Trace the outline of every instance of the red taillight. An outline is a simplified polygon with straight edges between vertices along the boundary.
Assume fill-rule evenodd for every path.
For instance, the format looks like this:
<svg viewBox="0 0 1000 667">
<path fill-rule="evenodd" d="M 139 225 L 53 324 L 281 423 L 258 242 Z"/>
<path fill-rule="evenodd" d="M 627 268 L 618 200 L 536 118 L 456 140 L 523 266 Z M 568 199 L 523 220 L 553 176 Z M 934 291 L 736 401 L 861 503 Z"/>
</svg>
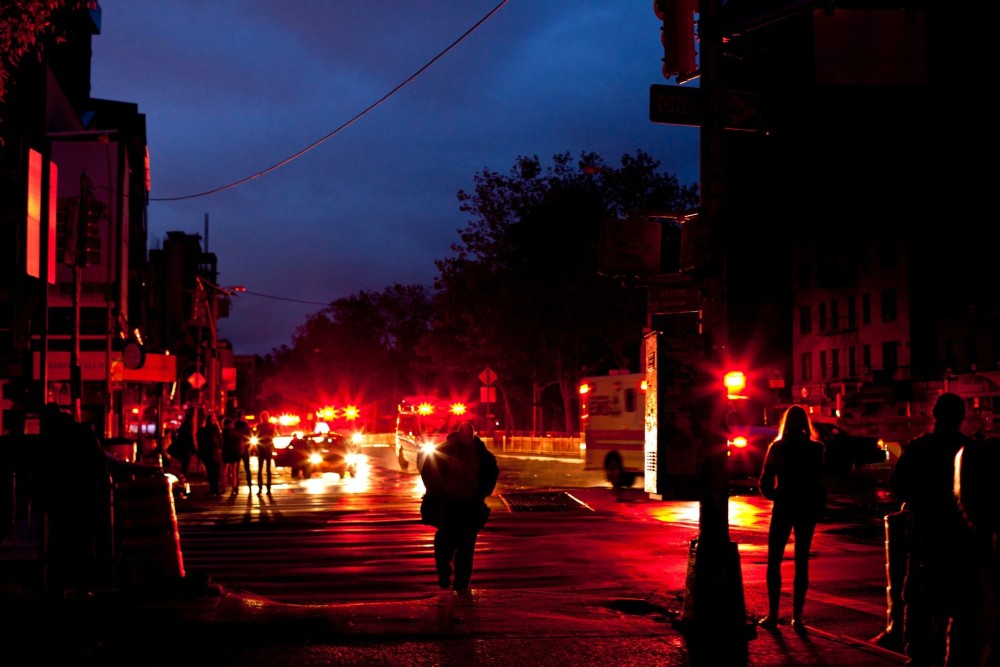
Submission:
<svg viewBox="0 0 1000 667">
<path fill-rule="evenodd" d="M 586 383 L 584 383 L 580 385 L 579 389 L 579 393 L 582 395 L 589 393 L 591 389 L 590 385 Z"/>
</svg>

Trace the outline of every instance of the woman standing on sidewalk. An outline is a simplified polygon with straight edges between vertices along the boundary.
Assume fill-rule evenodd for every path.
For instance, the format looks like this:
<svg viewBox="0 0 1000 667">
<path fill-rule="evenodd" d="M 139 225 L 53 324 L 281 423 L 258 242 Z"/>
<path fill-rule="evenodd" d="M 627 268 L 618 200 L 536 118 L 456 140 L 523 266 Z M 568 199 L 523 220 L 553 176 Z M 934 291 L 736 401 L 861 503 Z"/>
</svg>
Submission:
<svg viewBox="0 0 1000 667">
<path fill-rule="evenodd" d="M 781 588 L 781 566 L 785 548 L 794 528 L 794 569 L 792 626 L 797 630 L 803 630 L 802 613 L 809 581 L 808 572 L 808 559 L 815 527 L 825 508 L 826 496 L 823 482 L 824 444 L 818 440 L 808 415 L 801 405 L 792 405 L 785 412 L 781 420 L 777 437 L 768 447 L 759 481 L 759 487 L 762 494 L 773 503 L 768 535 L 768 551 L 766 575 L 769 611 L 759 624 L 766 629 L 775 629 L 778 624 L 778 613 Z"/>
</svg>

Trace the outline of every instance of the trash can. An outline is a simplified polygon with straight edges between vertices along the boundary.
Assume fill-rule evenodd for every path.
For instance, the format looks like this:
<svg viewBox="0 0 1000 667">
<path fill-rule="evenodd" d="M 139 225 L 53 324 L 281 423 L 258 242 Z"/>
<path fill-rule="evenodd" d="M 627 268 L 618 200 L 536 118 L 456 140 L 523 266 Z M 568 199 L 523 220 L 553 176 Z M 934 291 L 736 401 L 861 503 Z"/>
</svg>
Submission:
<svg viewBox="0 0 1000 667">
<path fill-rule="evenodd" d="M 116 483 L 114 487 L 114 527 L 116 551 L 116 572 L 120 585 L 130 589 L 166 588 L 181 582 L 185 575 L 177 521 L 170 480 L 163 474 Z"/>
</svg>

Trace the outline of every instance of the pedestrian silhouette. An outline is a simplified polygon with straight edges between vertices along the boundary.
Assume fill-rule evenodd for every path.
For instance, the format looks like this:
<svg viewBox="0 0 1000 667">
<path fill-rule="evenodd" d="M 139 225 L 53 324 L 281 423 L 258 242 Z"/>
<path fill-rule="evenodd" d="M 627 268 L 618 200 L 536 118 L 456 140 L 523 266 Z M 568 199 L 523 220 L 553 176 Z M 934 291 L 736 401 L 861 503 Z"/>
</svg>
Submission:
<svg viewBox="0 0 1000 667">
<path fill-rule="evenodd" d="M 788 541 L 794 529 L 794 567 L 792 625 L 798 632 L 805 629 L 802 616 L 809 582 L 809 554 L 816 525 L 825 508 L 826 497 L 823 480 L 824 446 L 818 439 L 808 415 L 801 405 L 792 405 L 783 413 L 777 435 L 767 448 L 759 481 L 759 489 L 766 498 L 773 501 L 768 533 L 766 580 L 768 599 L 768 614 L 758 622 L 762 627 L 772 630 L 777 628 L 779 621 L 779 605 L 782 581 L 781 566 Z"/>
<path fill-rule="evenodd" d="M 180 463 L 180 477 L 185 480 L 189 471 L 191 460 L 196 452 L 195 432 L 197 427 L 194 408 L 189 408 L 175 432 L 167 453 Z"/>
<path fill-rule="evenodd" d="M 245 419 L 245 413 L 241 410 L 237 410 L 235 414 L 234 429 L 239 436 L 240 440 L 240 457 L 241 459 L 249 494 L 252 494 L 252 482 L 251 459 L 252 453 L 251 438 L 254 432 Z M 236 472 L 238 488 L 238 468 Z"/>
<path fill-rule="evenodd" d="M 488 520 L 489 508 L 484 500 L 494 492 L 499 473 L 496 459 L 477 435 L 472 422 L 464 422 L 422 462 L 420 474 L 426 490 L 428 507 L 436 515 L 432 524 L 437 528 L 434 539 L 434 556 L 439 588 L 446 589 L 452 585 L 452 575 L 454 571 L 454 591 L 468 590 L 472 574 L 474 553 L 478 534 Z"/>
<path fill-rule="evenodd" d="M 223 484 L 231 487 L 231 496 L 237 495 L 239 483 L 239 467 L 242 457 L 242 439 L 240 431 L 236 428 L 235 421 L 229 417 L 223 419 L 222 436 L 223 443 L 222 450 L 223 473 L 222 474 Z"/>
<path fill-rule="evenodd" d="M 258 495 L 262 494 L 266 488 L 266 494 L 271 495 L 272 477 L 273 439 L 277 432 L 275 425 L 270 420 L 270 415 L 268 411 L 261 411 L 260 416 L 260 421 L 255 430 L 258 467 L 257 473 L 258 489 Z M 265 475 L 266 468 L 266 487 L 264 481 Z"/>
<path fill-rule="evenodd" d="M 1000 437 L 992 436 L 980 441 L 966 443 L 955 458 L 955 493 L 960 510 L 972 532 L 974 565 L 978 572 L 979 585 L 971 590 L 969 616 L 975 619 L 972 653 L 975 667 L 989 667 L 1000 663 L 1000 504 L 995 487 L 996 472 L 1000 467 Z"/>
<path fill-rule="evenodd" d="M 905 503 L 912 520 L 903 591 L 905 651 L 908 665 L 928 665 L 956 667 L 975 664 L 971 658 L 971 626 L 975 620 L 968 617 L 968 597 L 974 581 L 971 577 L 971 532 L 962 516 L 954 492 L 955 456 L 962 448 L 973 440 L 959 431 L 966 414 L 964 400 L 954 393 L 943 393 L 936 401 L 933 410 L 934 423 L 933 430 L 914 439 L 905 445 L 890 476 L 890 488 L 899 500 Z"/>
<path fill-rule="evenodd" d="M 196 433 L 196 441 L 198 452 L 198 456 L 205 468 L 209 491 L 209 495 L 216 496 L 220 495 L 219 485 L 222 463 L 222 433 L 215 414 L 206 414 L 201 425 Z"/>
</svg>

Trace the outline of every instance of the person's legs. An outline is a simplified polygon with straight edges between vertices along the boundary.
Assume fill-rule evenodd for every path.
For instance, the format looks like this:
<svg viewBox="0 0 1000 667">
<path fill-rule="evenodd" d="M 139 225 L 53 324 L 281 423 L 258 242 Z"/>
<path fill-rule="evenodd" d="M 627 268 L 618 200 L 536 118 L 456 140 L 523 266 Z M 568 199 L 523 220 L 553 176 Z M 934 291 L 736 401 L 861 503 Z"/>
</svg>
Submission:
<svg viewBox="0 0 1000 667">
<path fill-rule="evenodd" d="M 773 627 L 777 625 L 781 588 L 781 566 L 785 549 L 791 532 L 791 522 L 780 514 L 772 512 L 768 533 L 768 549 L 766 573 L 766 580 L 768 595 L 768 615 L 762 620 L 761 624 L 766 626 Z"/>
<path fill-rule="evenodd" d="M 258 495 L 262 494 L 264 487 L 263 480 L 264 470 L 263 472 L 265 457 L 258 445 L 257 468 L 257 475 Z"/>
<path fill-rule="evenodd" d="M 451 562 L 452 558 L 455 553 L 456 543 L 456 538 L 453 530 L 445 528 L 439 528 L 436 532 L 434 538 L 434 554 L 436 570 L 438 575 L 438 583 L 441 588 L 447 588 L 450 584 L 452 571 Z"/>
<path fill-rule="evenodd" d="M 457 536 L 454 563 L 455 576 L 454 581 L 454 589 L 458 591 L 468 588 L 471 578 L 477 533 L 475 530 L 462 530 Z"/>
<path fill-rule="evenodd" d="M 801 618 L 809 583 L 809 554 L 816 523 L 811 519 L 800 519 L 795 523 L 794 560 L 793 603 L 793 624 L 797 625 L 801 624 Z"/>
<path fill-rule="evenodd" d="M 247 454 L 242 457 L 242 461 L 245 474 L 246 481 L 248 486 L 248 492 L 252 492 L 252 476 L 251 467 L 250 456 L 251 455 Z"/>
<path fill-rule="evenodd" d="M 272 479 L 272 458 L 271 451 L 269 450 L 265 459 L 266 465 L 266 491 L 269 495 L 271 491 Z"/>
</svg>

